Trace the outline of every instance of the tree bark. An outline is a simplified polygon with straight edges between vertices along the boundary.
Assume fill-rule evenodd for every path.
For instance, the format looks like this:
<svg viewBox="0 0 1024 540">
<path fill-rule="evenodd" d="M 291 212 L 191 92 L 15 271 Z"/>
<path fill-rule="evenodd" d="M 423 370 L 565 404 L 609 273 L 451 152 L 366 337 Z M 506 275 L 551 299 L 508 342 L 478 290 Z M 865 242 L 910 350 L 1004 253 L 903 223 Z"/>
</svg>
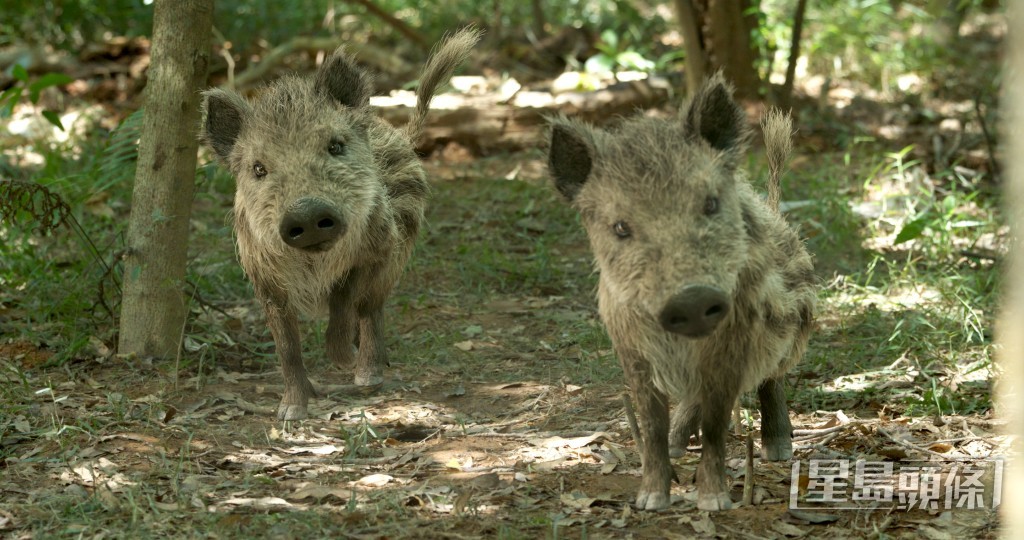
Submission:
<svg viewBox="0 0 1024 540">
<path fill-rule="evenodd" d="M 1003 198 L 1011 228 L 1011 244 L 1008 264 L 1004 274 L 1006 281 L 995 339 L 1002 347 L 997 349 L 997 359 L 1003 371 L 998 382 L 998 413 L 1008 421 L 1006 433 L 1013 436 L 1012 453 L 1019 456 L 1024 450 L 1024 335 L 1021 331 L 1024 327 L 1024 134 L 1017 127 L 1024 118 L 1024 5 L 1014 1 L 1008 8 L 1009 29 L 1008 52 L 1009 59 L 1005 84 L 1006 94 L 1003 104 L 1004 132 L 1008 137 L 1006 188 Z M 1019 458 L 1007 461 L 1007 468 L 1003 480 L 1004 496 L 1000 510 L 1004 525 L 1003 538 L 1021 538 L 1024 533 L 1024 466 Z"/>
<path fill-rule="evenodd" d="M 145 109 L 127 238 L 128 247 L 125 259 L 125 283 L 120 322 L 119 353 L 170 358 L 177 353 L 187 312 L 186 300 L 183 294 L 191 203 L 193 197 L 198 143 L 196 135 L 199 119 L 200 89 L 204 87 L 210 61 L 213 0 L 180 0 L 155 3 L 151 64 L 145 95 Z"/>
<path fill-rule="evenodd" d="M 532 23 L 533 30 L 535 37 L 538 41 L 543 39 L 546 35 L 546 20 L 542 0 L 532 0 L 531 6 L 533 18 Z"/>
<path fill-rule="evenodd" d="M 680 24 L 686 55 L 686 70 L 687 90 L 689 95 L 695 95 L 707 73 L 707 58 L 705 53 L 703 40 L 700 29 L 700 18 L 696 8 L 691 0 L 675 0 L 674 2 L 677 18 Z"/>
<path fill-rule="evenodd" d="M 806 10 L 807 0 L 799 0 L 794 15 L 794 21 L 793 25 L 789 56 L 785 80 L 781 93 L 779 102 L 784 108 L 788 108 L 791 102 L 793 88 L 796 68 L 800 53 L 800 44 L 804 19 Z"/>
<path fill-rule="evenodd" d="M 757 20 L 746 14 L 751 6 L 751 0 L 703 0 L 705 4 L 704 14 L 706 20 L 705 35 L 705 49 L 708 54 L 712 71 L 721 69 L 728 80 L 735 85 L 736 95 L 741 98 L 756 98 L 760 89 L 760 79 L 754 65 L 755 55 L 751 39 L 751 33 Z"/>
</svg>

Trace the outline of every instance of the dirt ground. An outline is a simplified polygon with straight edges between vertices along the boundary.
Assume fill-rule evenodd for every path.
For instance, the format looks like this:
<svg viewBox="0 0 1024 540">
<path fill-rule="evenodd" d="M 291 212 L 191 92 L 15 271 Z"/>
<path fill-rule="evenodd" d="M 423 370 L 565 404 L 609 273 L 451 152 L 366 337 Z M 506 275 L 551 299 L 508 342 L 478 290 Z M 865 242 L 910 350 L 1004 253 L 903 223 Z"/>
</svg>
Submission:
<svg viewBox="0 0 1024 540">
<path fill-rule="evenodd" d="M 596 314 L 595 285 L 587 244 L 575 218 L 544 182 L 543 161 L 535 154 L 487 160 L 459 157 L 457 149 L 429 164 L 435 190 L 427 232 L 388 310 L 391 362 L 383 387 L 368 392 L 351 386 L 348 372 L 323 361 L 322 325 L 307 325 L 306 361 L 326 397 L 312 401 L 309 420 L 282 424 L 273 417 L 282 389 L 268 332 L 233 263 L 230 241 L 213 231 L 194 239 L 207 272 L 233 272 L 227 294 L 194 301 L 181 360 L 169 362 L 114 356 L 100 338 L 79 359 L 53 366 L 47 344 L 13 340 L 0 346 L 0 377 L 10 417 L 0 420 L 0 535 L 11 538 L 226 537 L 478 538 L 992 538 L 999 522 L 992 509 L 899 510 L 892 504 L 860 504 L 857 509 L 830 509 L 808 500 L 808 473 L 793 475 L 794 463 L 806 471 L 811 459 L 943 461 L 999 455 L 1002 442 L 990 409 L 945 415 L 911 414 L 904 398 L 921 387 L 913 362 L 878 349 L 908 312 L 855 312 L 840 301 L 834 282 L 806 361 L 791 373 L 792 419 L 798 432 L 793 463 L 753 462 L 753 503 L 722 513 L 699 512 L 693 499 L 698 449 L 673 462 L 679 482 L 672 486 L 673 506 L 662 512 L 636 511 L 631 505 L 640 481 L 640 461 L 624 415 L 622 377 Z M 734 502 L 743 499 L 746 431 L 758 441 L 756 403 L 749 399 L 728 445 Z M 198 202 L 196 221 L 221 224 L 227 203 Z M 988 393 L 988 384 L 960 380 L 965 393 Z"/>
</svg>

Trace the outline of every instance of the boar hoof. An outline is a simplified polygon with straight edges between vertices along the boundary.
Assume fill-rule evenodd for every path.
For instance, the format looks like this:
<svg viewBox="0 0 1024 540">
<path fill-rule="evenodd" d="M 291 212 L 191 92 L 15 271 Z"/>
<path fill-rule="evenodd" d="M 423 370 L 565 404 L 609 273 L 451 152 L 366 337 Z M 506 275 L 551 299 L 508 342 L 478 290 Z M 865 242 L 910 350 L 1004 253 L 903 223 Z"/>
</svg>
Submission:
<svg viewBox="0 0 1024 540">
<path fill-rule="evenodd" d="M 667 493 L 658 492 L 640 491 L 636 500 L 636 505 L 638 509 L 651 511 L 664 509 L 668 507 L 670 503 L 670 499 Z"/>
<path fill-rule="evenodd" d="M 728 493 L 717 493 L 709 495 L 703 494 L 698 494 L 697 505 L 697 509 L 704 511 L 718 511 L 731 509 L 732 505 L 732 501 Z"/>
<path fill-rule="evenodd" d="M 792 459 L 792 445 L 789 439 L 774 441 L 767 441 L 763 443 L 762 450 L 762 458 L 768 461 L 786 461 Z"/>
<path fill-rule="evenodd" d="M 291 420 L 301 420 L 307 418 L 308 414 L 306 405 L 292 404 L 282 402 L 279 406 L 277 413 L 278 420 L 288 421 Z"/>
</svg>

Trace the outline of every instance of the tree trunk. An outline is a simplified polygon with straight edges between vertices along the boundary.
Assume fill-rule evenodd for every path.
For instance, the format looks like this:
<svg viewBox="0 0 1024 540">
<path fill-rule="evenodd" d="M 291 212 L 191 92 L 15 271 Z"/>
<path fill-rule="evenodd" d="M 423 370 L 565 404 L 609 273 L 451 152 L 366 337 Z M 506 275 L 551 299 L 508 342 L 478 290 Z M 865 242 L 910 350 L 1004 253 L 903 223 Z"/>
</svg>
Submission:
<svg viewBox="0 0 1024 540">
<path fill-rule="evenodd" d="M 760 90 L 760 79 L 754 64 L 757 56 L 751 38 L 751 32 L 756 28 L 757 16 L 750 13 L 753 0 L 673 0 L 686 52 L 686 71 L 688 91 L 692 96 L 707 75 L 720 70 L 735 87 L 737 96 L 741 98 L 757 97 Z"/>
<path fill-rule="evenodd" d="M 737 96 L 741 98 L 754 98 L 759 94 L 760 80 L 754 64 L 756 58 L 751 39 L 751 33 L 757 22 L 757 18 L 746 14 L 751 6 L 751 0 L 702 0 L 704 4 L 705 24 L 704 32 L 705 40 L 705 49 L 708 54 L 711 70 L 721 69 L 728 80 L 735 85 Z"/>
<path fill-rule="evenodd" d="M 686 54 L 685 65 L 688 95 L 695 95 L 707 73 L 707 59 L 704 49 L 704 45 L 700 29 L 700 17 L 692 0 L 674 0 L 677 19 L 680 24 Z"/>
<path fill-rule="evenodd" d="M 996 335 L 997 341 L 1002 347 L 996 351 L 1003 372 L 998 382 L 998 411 L 1008 422 L 1006 433 L 1013 436 L 1011 453 L 1019 455 L 1024 451 L 1024 335 L 1021 331 L 1024 327 L 1024 134 L 1017 127 L 1024 118 L 1024 5 L 1018 2 L 1011 2 L 1009 8 L 1008 68 L 1005 72 L 1004 128 L 1008 138 L 1006 189 L 1003 196 L 1009 222 L 1012 228 L 1009 260 L 1004 273 L 1006 280 Z M 1007 461 L 1007 469 L 1003 480 L 1004 496 L 1000 510 L 1004 525 L 1003 538 L 1021 538 L 1024 533 L 1024 464 L 1019 458 Z"/>
<path fill-rule="evenodd" d="M 800 43 L 804 19 L 806 10 L 807 0 L 799 0 L 794 14 L 794 18 L 788 63 L 785 80 L 779 101 L 783 108 L 788 108 L 791 102 L 793 88 L 796 68 L 800 53 Z"/>
<path fill-rule="evenodd" d="M 536 40 L 540 41 L 546 36 L 546 32 L 545 28 L 546 24 L 546 20 L 542 0 L 532 0 L 531 6 L 533 18 L 532 23 L 533 30 Z"/>
<path fill-rule="evenodd" d="M 128 250 L 125 259 L 125 283 L 120 322 L 119 353 L 172 358 L 177 353 L 187 311 L 186 299 L 183 294 L 191 203 L 193 197 L 198 142 L 196 135 L 199 119 L 200 90 L 205 86 L 210 59 L 213 0 L 155 1 L 152 55 L 145 98 L 145 109 L 127 238 Z"/>
</svg>

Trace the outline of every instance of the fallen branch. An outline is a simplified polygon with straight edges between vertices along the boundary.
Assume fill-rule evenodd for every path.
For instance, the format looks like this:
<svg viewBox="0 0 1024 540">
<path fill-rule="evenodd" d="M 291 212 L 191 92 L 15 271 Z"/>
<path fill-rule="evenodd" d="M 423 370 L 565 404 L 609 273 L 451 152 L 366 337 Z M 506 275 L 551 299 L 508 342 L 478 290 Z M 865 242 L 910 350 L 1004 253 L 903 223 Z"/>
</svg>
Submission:
<svg viewBox="0 0 1024 540">
<path fill-rule="evenodd" d="M 754 481 L 754 449 L 752 433 L 748 432 L 746 436 L 746 457 L 745 474 L 743 492 L 743 504 L 750 507 L 753 503 Z"/>
<path fill-rule="evenodd" d="M 621 396 L 627 421 L 638 452 L 641 457 L 641 463 L 643 462 L 644 448 L 644 443 L 639 430 L 635 414 L 629 394 L 627 392 L 623 392 Z"/>
<path fill-rule="evenodd" d="M 251 85 L 265 77 L 270 70 L 282 63 L 285 58 L 297 52 L 306 52 L 333 51 L 342 45 L 346 45 L 348 53 L 356 57 L 359 61 L 373 66 L 381 71 L 398 75 L 409 74 L 416 71 L 409 64 L 396 55 L 369 44 L 355 44 L 345 41 L 339 37 L 312 37 L 300 36 L 275 47 L 265 54 L 259 62 L 254 64 L 234 77 L 234 88 L 242 88 Z"/>
<path fill-rule="evenodd" d="M 801 429 L 793 430 L 793 441 L 807 441 L 823 437 L 830 434 L 837 433 L 848 430 L 848 429 L 866 424 L 864 421 L 853 421 L 828 428 L 816 429 Z"/>
<path fill-rule="evenodd" d="M 386 11 L 369 0 L 346 0 L 348 3 L 357 4 L 363 7 L 372 14 L 377 17 L 424 49 L 429 49 L 431 44 L 426 38 L 406 23 Z"/>
</svg>

